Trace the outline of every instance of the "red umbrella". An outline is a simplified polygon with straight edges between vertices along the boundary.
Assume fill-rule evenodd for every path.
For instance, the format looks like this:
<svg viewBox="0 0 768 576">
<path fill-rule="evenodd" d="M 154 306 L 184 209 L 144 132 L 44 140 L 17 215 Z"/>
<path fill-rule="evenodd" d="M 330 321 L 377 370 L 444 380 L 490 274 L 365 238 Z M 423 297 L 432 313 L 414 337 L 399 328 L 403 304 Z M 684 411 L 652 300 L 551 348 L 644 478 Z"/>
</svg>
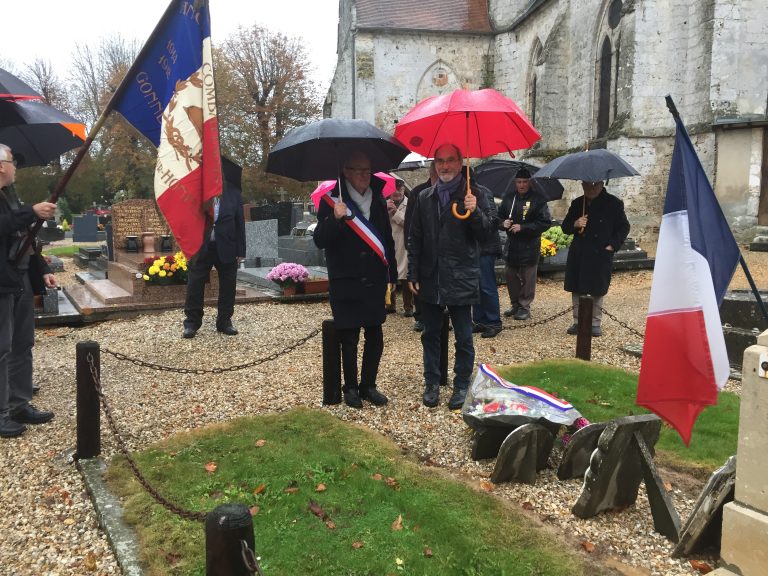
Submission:
<svg viewBox="0 0 768 576">
<path fill-rule="evenodd" d="M 542 137 L 515 102 L 492 89 L 484 89 L 475 91 L 457 90 L 449 94 L 425 99 L 408 112 L 395 126 L 395 137 L 402 142 L 411 150 L 431 158 L 441 145 L 449 143 L 462 148 L 466 158 L 482 158 L 496 154 L 529 147 Z M 457 218 L 467 218 L 470 214 L 458 215 L 455 203 L 452 211 Z M 467 194 L 471 195 L 469 187 L 469 167 L 467 162 Z"/>
</svg>

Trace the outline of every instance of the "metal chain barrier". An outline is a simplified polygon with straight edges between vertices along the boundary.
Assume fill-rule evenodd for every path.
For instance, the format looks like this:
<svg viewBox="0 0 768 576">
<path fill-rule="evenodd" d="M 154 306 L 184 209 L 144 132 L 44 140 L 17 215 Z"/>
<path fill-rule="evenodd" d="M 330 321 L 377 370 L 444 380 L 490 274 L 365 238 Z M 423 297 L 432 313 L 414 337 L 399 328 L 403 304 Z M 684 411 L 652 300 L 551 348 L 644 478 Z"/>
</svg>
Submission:
<svg viewBox="0 0 768 576">
<path fill-rule="evenodd" d="M 120 451 L 126 459 L 136 478 L 148 493 L 160 504 L 171 512 L 185 519 L 204 522 L 207 516 L 206 513 L 190 511 L 184 509 L 174 504 L 165 498 L 153 487 L 149 483 L 140 471 L 136 463 L 131 456 L 129 451 L 117 428 L 111 409 L 103 392 L 93 355 L 89 352 L 87 356 L 94 385 L 104 411 L 110 429 L 117 442 Z"/>
<path fill-rule="evenodd" d="M 612 320 L 617 323 L 624 328 L 634 335 L 638 337 L 642 340 L 644 340 L 644 334 L 633 328 L 628 325 L 627 323 L 620 320 L 615 316 L 606 310 L 605 308 L 601 307 L 601 311 Z"/>
<path fill-rule="evenodd" d="M 558 318 L 573 310 L 573 306 L 570 306 L 559 312 L 558 312 L 551 316 L 543 319 L 528 323 L 522 324 L 504 325 L 501 330 L 510 330 L 530 328 L 540 325 L 545 324 Z"/>
<path fill-rule="evenodd" d="M 247 542 L 243 539 L 240 540 L 243 561 L 246 568 L 249 572 L 253 574 L 263 575 L 259 562 L 259 558 L 253 550 L 249 547 Z"/>
<path fill-rule="evenodd" d="M 218 374 L 240 370 L 256 366 L 266 362 L 275 360 L 281 356 L 291 352 L 311 339 L 320 333 L 323 328 L 318 328 L 309 333 L 309 334 L 283 349 L 266 357 L 260 358 L 247 363 L 226 367 L 218 367 L 210 369 L 196 368 L 173 367 L 145 361 L 137 358 L 130 357 L 124 354 L 103 347 L 102 351 L 111 355 L 117 359 L 127 361 L 135 365 L 165 372 L 202 375 L 207 374 Z"/>
</svg>

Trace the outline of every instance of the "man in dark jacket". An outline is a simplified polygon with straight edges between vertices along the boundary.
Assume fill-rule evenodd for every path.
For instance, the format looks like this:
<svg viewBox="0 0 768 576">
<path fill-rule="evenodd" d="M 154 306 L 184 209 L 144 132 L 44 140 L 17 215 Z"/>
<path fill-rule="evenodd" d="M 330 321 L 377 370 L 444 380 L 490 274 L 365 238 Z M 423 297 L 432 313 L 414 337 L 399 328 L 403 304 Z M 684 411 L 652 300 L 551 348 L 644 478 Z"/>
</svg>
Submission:
<svg viewBox="0 0 768 576">
<path fill-rule="evenodd" d="M 530 319 L 530 307 L 535 296 L 537 269 L 540 253 L 541 234 L 551 226 L 551 218 L 547 204 L 542 198 L 530 191 L 530 174 L 527 169 L 523 168 L 517 172 L 515 180 L 515 190 L 503 199 L 500 209 L 500 229 L 507 232 L 507 249 L 506 268 L 507 286 L 511 307 L 503 314 L 522 321 Z"/>
<path fill-rule="evenodd" d="M 245 227 L 241 189 L 241 167 L 228 159 L 222 156 L 222 168 L 224 179 L 224 188 L 221 196 L 214 199 L 214 222 L 208 242 L 204 242 L 197 260 L 189 269 L 185 303 L 184 338 L 194 338 L 202 323 L 205 284 L 213 267 L 217 270 L 219 281 L 216 327 L 217 331 L 228 336 L 233 336 L 239 334 L 232 323 L 236 293 L 237 270 L 240 261 L 245 258 Z"/>
<path fill-rule="evenodd" d="M 344 382 L 343 390 L 345 403 L 352 408 L 363 408 L 362 400 L 366 400 L 377 406 L 386 404 L 389 399 L 375 387 L 378 369 L 383 350 L 383 324 L 385 320 L 385 295 L 388 284 L 396 285 L 397 279 L 397 265 L 389 216 L 382 192 L 384 181 L 371 176 L 371 162 L 363 152 L 353 151 L 345 154 L 342 164 L 343 177 L 329 194 L 321 199 L 317 215 L 318 222 L 313 235 L 314 244 L 325 251 L 329 282 L 329 297 L 335 328 L 341 345 Z M 363 327 L 365 340 L 359 381 L 358 374 L 357 351 L 361 327 Z"/>
<path fill-rule="evenodd" d="M 19 252 L 28 227 L 39 218 L 45 220 L 54 217 L 55 203 L 43 202 L 30 206 L 21 203 L 13 187 L 15 180 L 17 163 L 10 148 L 0 143 L 0 254 L 0 360 L 0 437 L 12 437 L 22 435 L 26 429 L 25 424 L 40 424 L 50 421 L 54 416 L 53 412 L 42 411 L 30 404 L 33 392 L 33 381 L 34 311 L 33 294 L 43 292 L 45 287 L 54 288 L 57 283 L 46 262 L 38 252 L 31 248 L 19 257 Z"/>
<path fill-rule="evenodd" d="M 467 195 L 467 183 L 462 173 L 462 155 L 457 146 L 446 144 L 437 149 L 434 160 L 439 178 L 438 184 L 420 193 L 417 208 L 413 215 L 408 247 L 409 265 L 408 281 L 412 291 L 420 297 L 422 321 L 425 327 L 421 337 L 423 352 L 425 387 L 423 402 L 428 407 L 437 406 L 439 400 L 440 368 L 440 335 L 443 319 L 443 310 L 447 307 L 453 324 L 455 340 L 455 355 L 453 392 L 448 405 L 449 409 L 458 409 L 463 405 L 474 364 L 471 306 L 479 300 L 480 244 L 495 232 L 488 217 L 487 198 L 477 189 Z M 453 214 L 454 209 L 458 215 L 465 210 L 470 214 L 463 220 Z"/>
<path fill-rule="evenodd" d="M 587 294 L 593 296 L 592 336 L 602 336 L 601 326 L 603 297 L 607 292 L 611 281 L 613 257 L 625 241 L 630 229 L 622 201 L 605 190 L 603 182 L 581 182 L 584 195 L 572 201 L 561 227 L 566 234 L 575 234 L 568 254 L 564 287 L 566 291 L 572 292 L 573 312 L 574 323 L 567 329 L 567 333 L 572 335 L 577 333 L 579 297 Z"/>
<path fill-rule="evenodd" d="M 492 192 L 487 188 L 477 184 L 478 191 L 485 195 L 488 208 L 487 216 L 494 231 L 481 245 L 480 266 L 480 293 L 479 302 L 472 307 L 473 326 L 473 332 L 480 332 L 482 338 L 493 338 L 501 332 L 502 326 L 498 289 L 495 269 L 496 261 L 502 254 L 502 248 L 499 235 L 496 231 L 499 225 L 498 210 Z"/>
</svg>

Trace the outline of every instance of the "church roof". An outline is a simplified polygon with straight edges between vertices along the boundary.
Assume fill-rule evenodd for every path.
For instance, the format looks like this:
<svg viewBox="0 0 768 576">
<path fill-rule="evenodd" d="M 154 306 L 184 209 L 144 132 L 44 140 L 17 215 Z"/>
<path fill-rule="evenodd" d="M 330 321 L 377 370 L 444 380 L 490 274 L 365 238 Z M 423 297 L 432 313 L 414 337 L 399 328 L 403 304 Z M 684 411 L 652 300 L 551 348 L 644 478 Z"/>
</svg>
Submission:
<svg viewBox="0 0 768 576">
<path fill-rule="evenodd" d="M 489 22 L 487 0 L 356 0 L 358 28 L 375 28 L 421 30 L 448 32 L 491 32 L 491 27 Z"/>
</svg>

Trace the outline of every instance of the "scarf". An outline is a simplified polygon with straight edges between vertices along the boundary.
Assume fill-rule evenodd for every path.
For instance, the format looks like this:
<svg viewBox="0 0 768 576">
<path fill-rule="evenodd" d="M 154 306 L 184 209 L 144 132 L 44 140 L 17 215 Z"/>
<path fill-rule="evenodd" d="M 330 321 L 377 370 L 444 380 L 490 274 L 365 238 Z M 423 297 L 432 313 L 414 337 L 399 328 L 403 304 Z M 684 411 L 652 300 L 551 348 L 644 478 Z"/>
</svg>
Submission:
<svg viewBox="0 0 768 576">
<path fill-rule="evenodd" d="M 460 172 L 458 175 L 448 182 L 438 181 L 437 186 L 437 192 L 441 207 L 445 207 L 448 203 L 452 193 L 457 190 L 462 179 L 462 175 Z"/>
</svg>

